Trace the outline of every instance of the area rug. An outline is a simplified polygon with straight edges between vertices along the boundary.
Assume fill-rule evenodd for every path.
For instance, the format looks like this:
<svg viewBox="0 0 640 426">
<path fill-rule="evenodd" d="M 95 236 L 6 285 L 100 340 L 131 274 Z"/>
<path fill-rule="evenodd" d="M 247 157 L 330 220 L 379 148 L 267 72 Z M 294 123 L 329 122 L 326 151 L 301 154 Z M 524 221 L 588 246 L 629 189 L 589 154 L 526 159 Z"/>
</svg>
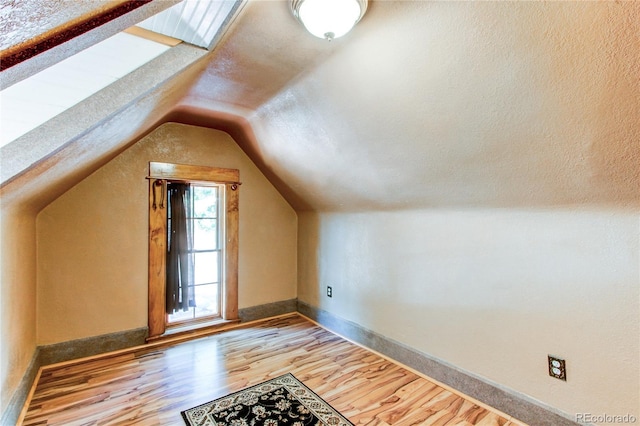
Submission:
<svg viewBox="0 0 640 426">
<path fill-rule="evenodd" d="M 289 373 L 273 379 L 190 409 L 181 412 L 187 426 L 353 426 L 353 424 Z"/>
</svg>

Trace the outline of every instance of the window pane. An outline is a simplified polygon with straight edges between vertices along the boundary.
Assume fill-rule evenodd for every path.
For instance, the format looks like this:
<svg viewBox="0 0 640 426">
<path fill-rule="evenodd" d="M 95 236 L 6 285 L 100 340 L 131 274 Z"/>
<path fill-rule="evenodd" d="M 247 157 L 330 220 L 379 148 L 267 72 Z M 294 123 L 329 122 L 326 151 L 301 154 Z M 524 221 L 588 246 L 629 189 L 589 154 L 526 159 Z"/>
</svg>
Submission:
<svg viewBox="0 0 640 426">
<path fill-rule="evenodd" d="M 218 188 L 216 187 L 192 186 L 194 202 L 194 217 L 201 218 L 205 217 L 208 218 L 213 218 L 217 217 L 218 203 Z"/>
<path fill-rule="evenodd" d="M 219 282 L 219 252 L 206 252 L 202 253 L 194 253 L 194 263 L 195 271 L 194 276 L 195 280 L 194 284 L 215 283 Z"/>
<path fill-rule="evenodd" d="M 224 187 L 190 185 L 191 199 L 189 217 L 193 249 L 190 255 L 193 262 L 194 284 L 196 285 L 192 289 L 195 299 L 196 306 L 191 308 L 186 312 L 179 312 L 169 316 L 169 322 L 187 321 L 201 317 L 220 316 L 220 296 L 219 292 L 222 276 L 221 263 L 222 255 L 219 249 L 221 244 L 219 232 L 220 228 L 218 214 L 219 202 L 218 197 Z M 168 218 L 167 224 L 170 232 L 172 225 L 171 218 Z"/>
<path fill-rule="evenodd" d="M 179 311 L 169 315 L 169 322 L 172 322 L 188 320 L 194 318 L 194 310 L 193 308 L 189 308 L 189 310 L 185 311 Z"/>
<path fill-rule="evenodd" d="M 214 250 L 218 248 L 218 219 L 194 219 L 194 250 Z"/>
<path fill-rule="evenodd" d="M 212 285 L 196 286 L 195 291 L 197 303 L 195 310 L 195 316 L 198 317 L 215 315 L 219 315 L 219 311 L 218 292 L 219 286 L 216 284 Z"/>
</svg>

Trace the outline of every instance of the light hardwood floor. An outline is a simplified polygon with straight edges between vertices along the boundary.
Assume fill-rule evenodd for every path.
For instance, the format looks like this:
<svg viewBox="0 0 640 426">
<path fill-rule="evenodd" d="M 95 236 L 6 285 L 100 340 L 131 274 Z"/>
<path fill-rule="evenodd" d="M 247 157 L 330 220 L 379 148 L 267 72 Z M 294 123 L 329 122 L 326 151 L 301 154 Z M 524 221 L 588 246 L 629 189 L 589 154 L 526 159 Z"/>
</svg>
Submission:
<svg viewBox="0 0 640 426">
<path fill-rule="evenodd" d="M 184 425 L 180 415 L 181 411 L 283 374 L 290 372 L 357 425 L 523 425 L 516 421 L 500 415 L 397 364 L 340 337 L 295 314 L 250 324 L 186 342 L 137 349 L 81 362 L 68 363 L 43 369 L 24 420 L 24 425 Z"/>
</svg>

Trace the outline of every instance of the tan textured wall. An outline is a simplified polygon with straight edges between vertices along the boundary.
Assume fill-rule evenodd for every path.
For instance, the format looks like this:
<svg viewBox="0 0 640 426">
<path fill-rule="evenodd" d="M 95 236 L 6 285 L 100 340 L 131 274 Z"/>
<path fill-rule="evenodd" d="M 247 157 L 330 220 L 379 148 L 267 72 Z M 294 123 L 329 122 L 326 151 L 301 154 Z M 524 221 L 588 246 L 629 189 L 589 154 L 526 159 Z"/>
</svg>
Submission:
<svg viewBox="0 0 640 426">
<path fill-rule="evenodd" d="M 536 399 L 573 416 L 577 413 L 639 414 L 640 343 L 640 216 L 637 212 L 589 209 L 525 210 L 476 209 L 460 210 L 443 209 L 368 213 L 305 213 L 299 215 L 299 299 L 422 351 L 466 371 Z M 547 354 L 567 359 L 568 381 L 564 382 L 547 376 Z M 325 297 L 325 287 L 333 286 L 333 298 Z"/>
<path fill-rule="evenodd" d="M 32 358 L 36 347 L 36 269 L 35 256 L 36 248 L 35 225 L 35 213 L 12 206 L 1 205 L 0 222 L 0 337 L 0 413 L 4 411 Z"/>
<path fill-rule="evenodd" d="M 240 197 L 239 307 L 243 308 L 296 297 L 296 267 L 297 215 L 293 210 L 226 133 L 213 130 L 176 124 L 165 124 L 74 187 L 43 210 L 37 218 L 38 260 L 38 344 L 46 344 L 146 326 L 147 316 L 147 187 L 148 161 L 158 161 L 205 165 L 239 169 L 242 182 Z"/>
</svg>

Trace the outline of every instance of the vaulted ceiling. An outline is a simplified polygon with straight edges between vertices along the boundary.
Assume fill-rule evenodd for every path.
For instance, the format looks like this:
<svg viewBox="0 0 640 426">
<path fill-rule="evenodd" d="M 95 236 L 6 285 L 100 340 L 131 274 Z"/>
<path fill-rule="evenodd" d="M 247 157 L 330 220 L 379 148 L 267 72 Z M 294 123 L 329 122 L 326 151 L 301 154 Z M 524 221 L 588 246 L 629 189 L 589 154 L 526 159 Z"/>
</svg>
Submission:
<svg viewBox="0 0 640 426">
<path fill-rule="evenodd" d="M 447 2 L 372 0 L 362 21 L 346 37 L 329 42 L 309 36 L 291 15 L 287 1 L 248 0 L 216 48 L 98 124 L 71 135 L 58 148 L 42 153 L 2 181 L 4 198 L 23 191 L 37 209 L 163 122 L 170 120 L 227 130 L 295 208 L 322 210 L 370 210 L 414 208 L 546 207 L 564 205 L 640 206 L 640 2 Z M 72 19 L 69 1 L 46 2 L 48 18 Z M 30 147 L 17 141 L 2 150 L 3 167 Z M 25 35 L 42 18 L 25 14 Z M 17 36 L 14 29 L 0 28 L 4 41 Z M 74 10 L 82 16 L 99 10 Z"/>
</svg>

